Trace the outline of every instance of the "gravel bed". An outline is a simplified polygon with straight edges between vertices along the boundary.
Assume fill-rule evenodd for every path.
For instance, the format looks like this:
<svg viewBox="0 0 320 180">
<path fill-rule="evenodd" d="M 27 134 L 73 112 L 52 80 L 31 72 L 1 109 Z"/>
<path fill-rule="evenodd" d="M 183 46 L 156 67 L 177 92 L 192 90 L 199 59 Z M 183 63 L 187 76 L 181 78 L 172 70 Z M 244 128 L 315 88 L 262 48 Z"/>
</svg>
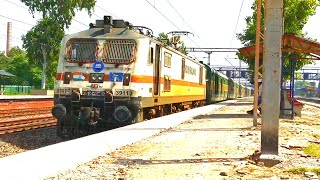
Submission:
<svg viewBox="0 0 320 180">
<path fill-rule="evenodd" d="M 244 113 L 253 106 L 248 100 L 241 100 L 241 104 L 236 104 L 221 108 L 218 111 L 205 115 L 198 116 L 176 127 L 160 133 L 157 135 L 140 141 L 131 145 L 126 146 L 84 164 L 79 164 L 77 168 L 68 170 L 46 179 L 163 179 L 319 179 L 317 175 L 311 173 L 297 175 L 285 172 L 286 169 L 301 167 L 320 168 L 320 159 L 315 157 L 308 156 L 303 153 L 302 149 L 313 142 L 318 140 L 314 135 L 320 135 L 320 110 L 314 107 L 309 106 L 305 106 L 302 117 L 297 117 L 293 120 L 280 119 L 279 150 L 279 156 L 282 160 L 280 164 L 270 168 L 251 162 L 250 157 L 255 151 L 260 149 L 260 128 L 252 128 L 252 117 Z"/>
<path fill-rule="evenodd" d="M 40 148 L 46 146 L 58 143 L 63 141 L 61 138 L 57 137 L 56 132 L 56 127 L 49 127 L 47 128 L 42 128 L 25 131 L 8 134 L 2 135 L 0 137 L 0 158 L 8 156 L 27 151 Z"/>
</svg>

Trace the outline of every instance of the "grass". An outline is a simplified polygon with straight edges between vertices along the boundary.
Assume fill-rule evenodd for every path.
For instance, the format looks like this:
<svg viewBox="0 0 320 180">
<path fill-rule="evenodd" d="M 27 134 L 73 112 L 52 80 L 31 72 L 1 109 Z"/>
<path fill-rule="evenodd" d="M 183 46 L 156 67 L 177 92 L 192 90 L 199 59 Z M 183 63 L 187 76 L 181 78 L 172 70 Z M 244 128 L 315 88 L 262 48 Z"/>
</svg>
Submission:
<svg viewBox="0 0 320 180">
<path fill-rule="evenodd" d="M 315 157 L 320 158 L 320 145 L 314 144 L 312 144 L 308 146 L 304 149 L 304 153 Z"/>
<path fill-rule="evenodd" d="M 306 172 L 312 172 L 318 174 L 316 175 L 320 175 L 320 168 L 309 168 L 302 167 L 298 168 L 294 168 L 283 171 L 286 172 L 296 174 L 302 174 Z M 304 149 L 304 153 L 315 157 L 320 158 L 320 145 L 315 144 L 311 144 Z"/>
<path fill-rule="evenodd" d="M 319 139 L 320 139 L 320 134 L 312 134 L 313 137 Z"/>
<path fill-rule="evenodd" d="M 318 174 L 316 175 L 320 175 L 320 168 L 307 168 L 302 167 L 298 168 L 294 168 L 286 170 L 283 172 L 287 172 L 295 174 L 304 174 L 306 172 L 312 172 Z"/>
</svg>

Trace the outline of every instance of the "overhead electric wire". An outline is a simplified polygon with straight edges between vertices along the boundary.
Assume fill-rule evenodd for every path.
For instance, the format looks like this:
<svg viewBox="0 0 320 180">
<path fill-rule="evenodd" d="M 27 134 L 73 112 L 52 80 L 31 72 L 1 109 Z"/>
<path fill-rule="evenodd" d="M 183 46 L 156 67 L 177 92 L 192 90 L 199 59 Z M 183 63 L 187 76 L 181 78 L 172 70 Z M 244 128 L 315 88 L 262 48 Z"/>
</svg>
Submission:
<svg viewBox="0 0 320 180">
<path fill-rule="evenodd" d="M 244 2 L 244 0 L 242 0 L 242 1 L 239 12 L 235 27 L 232 37 L 230 45 L 230 48 L 232 46 L 232 42 L 234 38 L 237 28 L 240 17 L 242 10 Z"/>
<path fill-rule="evenodd" d="M 100 6 L 96 4 L 97 7 L 108 13 L 112 16 L 116 18 L 119 18 L 117 16 L 111 13 L 105 9 Z"/>
<path fill-rule="evenodd" d="M 232 38 L 230 43 L 230 47 L 232 47 L 232 42 L 234 38 L 237 28 L 240 17 L 242 10 L 244 2 L 244 0 L 242 0 L 242 1 L 239 12 L 236 23 L 234 31 L 233 30 Z M 236 67 L 232 65 L 230 61 L 226 58 L 224 59 L 235 68 Z"/>
<path fill-rule="evenodd" d="M 179 12 L 177 10 L 170 2 L 169 0 L 166 0 L 169 4 L 179 16 L 182 20 L 182 21 L 186 23 L 186 24 L 191 30 L 193 34 L 194 34 L 199 38 L 200 38 L 190 25 L 189 25 Z"/>
<path fill-rule="evenodd" d="M 159 13 L 168 21 L 175 27 L 179 30 L 181 31 L 181 29 L 169 19 L 160 11 L 153 5 L 147 0 L 144 0 L 151 6 Z"/>
<path fill-rule="evenodd" d="M 8 0 L 4 0 L 10 3 L 20 7 L 24 9 L 27 9 L 27 8 L 21 5 L 15 3 Z M 28 9 L 28 10 L 29 10 L 30 9 Z"/>
<path fill-rule="evenodd" d="M 27 25 L 31 26 L 35 26 L 33 25 L 19 20 L 17 20 L 13 18 L 8 17 L 0 14 L 0 16 L 14 21 Z"/>
<path fill-rule="evenodd" d="M 28 8 L 20 5 L 8 0 L 5 0 L 5 1 L 10 3 L 14 5 L 24 9 L 29 10 Z M 78 19 L 73 18 L 74 21 L 78 23 L 87 27 L 89 26 L 85 24 L 77 20 Z M 39 12 L 35 12 L 39 14 L 41 13 Z"/>
<path fill-rule="evenodd" d="M 147 0 L 144 0 L 151 6 L 159 13 L 168 21 L 175 27 L 179 30 L 181 31 L 181 29 L 168 18 L 159 10 Z M 188 36 L 187 35 L 188 39 L 190 39 L 197 47 L 201 47 L 199 45 Z"/>
</svg>

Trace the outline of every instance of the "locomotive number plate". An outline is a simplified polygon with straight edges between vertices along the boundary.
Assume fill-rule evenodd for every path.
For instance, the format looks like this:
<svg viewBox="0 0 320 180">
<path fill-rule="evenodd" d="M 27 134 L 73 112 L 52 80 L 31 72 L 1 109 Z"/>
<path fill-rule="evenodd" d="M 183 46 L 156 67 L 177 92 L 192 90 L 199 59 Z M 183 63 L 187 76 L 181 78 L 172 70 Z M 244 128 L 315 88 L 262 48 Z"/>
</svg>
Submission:
<svg viewBox="0 0 320 180">
<path fill-rule="evenodd" d="M 122 96 L 127 97 L 132 95 L 132 94 L 131 90 L 115 90 L 114 92 L 114 96 Z"/>
</svg>

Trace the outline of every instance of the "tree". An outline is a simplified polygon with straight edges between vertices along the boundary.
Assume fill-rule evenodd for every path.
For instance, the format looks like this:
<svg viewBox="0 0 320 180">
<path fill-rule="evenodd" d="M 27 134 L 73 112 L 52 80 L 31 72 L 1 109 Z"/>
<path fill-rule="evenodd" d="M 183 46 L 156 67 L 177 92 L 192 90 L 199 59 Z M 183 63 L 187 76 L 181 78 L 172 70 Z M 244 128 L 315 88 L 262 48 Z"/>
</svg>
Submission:
<svg viewBox="0 0 320 180">
<path fill-rule="evenodd" d="M 292 33 L 299 36 L 305 37 L 307 35 L 302 33 L 302 29 L 307 22 L 310 16 L 314 15 L 316 9 L 320 4 L 320 0 L 284 0 L 284 33 L 287 34 Z M 255 44 L 256 14 L 256 10 L 257 4 L 255 0 L 251 8 L 253 11 L 253 15 L 246 18 L 246 22 L 247 26 L 245 30 L 241 33 L 237 34 L 237 38 L 241 41 L 244 46 L 250 46 Z M 292 53 L 285 53 L 284 71 L 289 73 L 285 74 L 287 78 L 290 71 L 290 65 L 289 58 L 292 58 Z M 307 60 L 299 60 L 296 63 L 295 71 L 301 69 L 304 65 L 314 63 L 313 61 Z M 239 59 L 243 61 L 248 64 L 250 70 L 254 69 L 254 59 L 248 59 L 244 58 L 241 54 L 238 54 Z M 264 3 L 262 3 L 261 24 L 262 29 L 264 29 L 264 9 L 265 11 Z M 250 76 L 252 82 L 253 76 L 251 72 Z M 263 63 L 260 61 L 260 65 Z"/>
<path fill-rule="evenodd" d="M 1 53 L 0 54 L 0 70 L 6 70 L 8 63 L 10 59 L 10 58 L 6 56 L 4 52 L 3 52 Z"/>
<path fill-rule="evenodd" d="M 6 70 L 11 73 L 15 75 L 15 77 L 10 78 L 8 84 L 24 85 L 35 86 L 39 86 L 41 81 L 41 69 L 36 66 L 29 63 L 29 60 L 25 51 L 24 51 L 18 47 L 13 47 L 8 54 L 10 55 L 8 63 Z"/>
<path fill-rule="evenodd" d="M 91 16 L 93 9 L 96 3 L 96 0 L 67 0 L 69 1 L 61 0 L 21 0 L 25 5 L 29 7 L 29 11 L 33 14 L 35 14 L 35 12 L 40 12 L 41 16 L 42 14 L 42 19 L 49 18 L 61 24 L 61 27 L 65 27 L 68 28 L 71 23 L 72 20 L 75 15 L 75 10 L 80 11 L 84 9 L 88 12 L 90 16 Z"/>
<path fill-rule="evenodd" d="M 60 24 L 52 19 L 46 18 L 40 21 L 39 21 L 37 25 L 32 28 L 26 35 L 22 37 L 23 41 L 23 46 L 26 50 L 29 58 L 31 63 L 41 67 L 42 65 L 42 77 L 41 88 L 45 90 L 46 84 L 46 80 L 48 76 L 50 78 L 55 76 L 56 68 L 51 66 L 58 60 L 59 56 L 60 46 L 60 42 L 64 35 L 64 30 L 62 29 Z M 47 71 L 48 68 L 53 71 Z"/>
<path fill-rule="evenodd" d="M 186 47 L 183 41 L 181 40 L 180 36 L 174 36 L 170 38 L 169 38 L 168 34 L 166 34 L 162 32 L 162 33 L 159 34 L 157 40 L 158 40 L 169 46 L 173 46 L 175 49 L 185 54 L 187 54 L 186 49 Z"/>
<path fill-rule="evenodd" d="M 46 84 L 47 76 L 50 81 L 49 84 L 53 87 L 53 81 L 56 71 L 56 67 L 59 53 L 60 47 L 60 42 L 64 35 L 64 28 L 68 28 L 70 26 L 72 19 L 75 15 L 75 11 L 81 10 L 85 9 L 91 17 L 92 12 L 96 2 L 96 0 L 74 0 L 70 1 L 52 0 L 21 0 L 25 5 L 29 7 L 29 11 L 34 15 L 37 11 L 42 15 L 42 19 L 38 22 L 36 26 L 31 29 L 26 35 L 22 37 L 24 43 L 23 46 L 27 51 L 27 55 L 32 62 L 38 65 L 42 65 L 42 79 L 41 88 L 45 90 Z"/>
</svg>

